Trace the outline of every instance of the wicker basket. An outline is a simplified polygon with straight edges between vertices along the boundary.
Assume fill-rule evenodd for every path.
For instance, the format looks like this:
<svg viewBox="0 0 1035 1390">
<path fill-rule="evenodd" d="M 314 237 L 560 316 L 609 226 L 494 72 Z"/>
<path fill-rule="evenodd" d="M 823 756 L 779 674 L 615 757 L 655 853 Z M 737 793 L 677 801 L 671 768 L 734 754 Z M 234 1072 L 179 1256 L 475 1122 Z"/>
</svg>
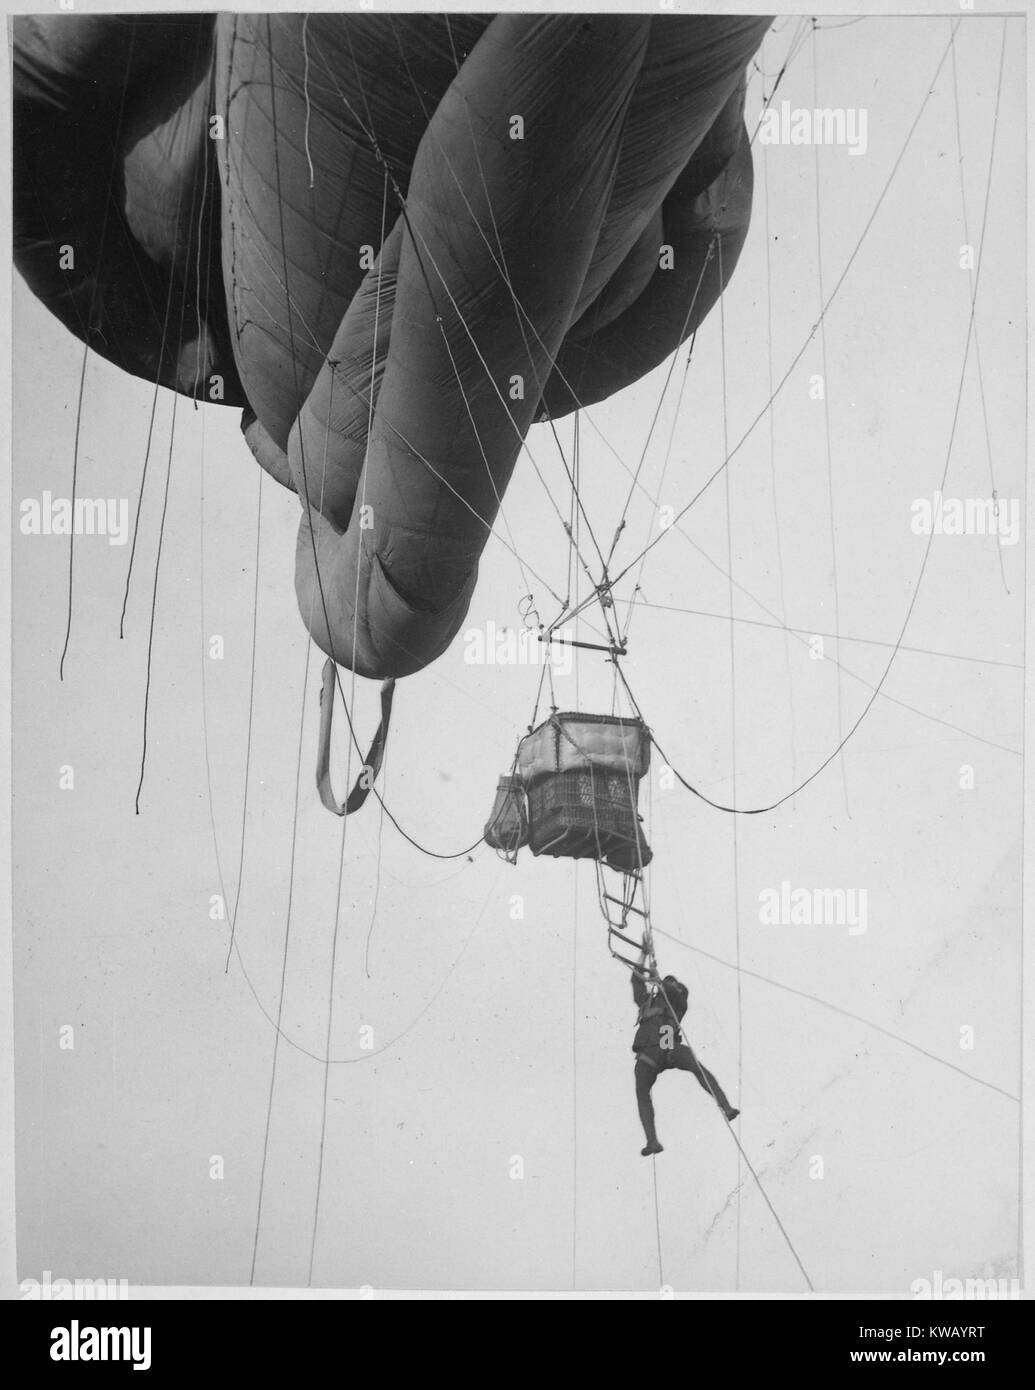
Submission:
<svg viewBox="0 0 1035 1390">
<path fill-rule="evenodd" d="M 533 854 L 557 857 L 592 858 L 608 862 L 613 868 L 631 872 L 647 864 L 652 856 L 641 831 L 636 808 L 636 779 L 622 773 L 591 767 L 539 776 L 528 789 L 529 819 L 529 844 Z"/>
</svg>

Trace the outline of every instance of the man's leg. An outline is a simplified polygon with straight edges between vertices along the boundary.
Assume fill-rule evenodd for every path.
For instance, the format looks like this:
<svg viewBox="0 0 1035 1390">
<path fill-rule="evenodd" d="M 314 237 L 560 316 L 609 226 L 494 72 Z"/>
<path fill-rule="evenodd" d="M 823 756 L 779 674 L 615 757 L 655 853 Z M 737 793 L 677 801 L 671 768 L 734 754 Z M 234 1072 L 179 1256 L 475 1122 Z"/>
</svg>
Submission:
<svg viewBox="0 0 1035 1390">
<path fill-rule="evenodd" d="M 655 1115 L 651 1095 L 651 1091 L 658 1074 L 657 1068 L 644 1052 L 639 1052 L 637 1056 L 634 1072 L 638 1110 L 647 1142 L 641 1153 L 646 1156 L 663 1150 L 658 1140 L 655 1125 Z"/>
<path fill-rule="evenodd" d="M 712 1095 L 727 1118 L 732 1120 L 739 1112 L 730 1103 L 714 1075 L 699 1062 L 689 1045 L 683 1044 L 672 1050 L 672 1065 L 695 1075 L 702 1087 Z"/>
</svg>

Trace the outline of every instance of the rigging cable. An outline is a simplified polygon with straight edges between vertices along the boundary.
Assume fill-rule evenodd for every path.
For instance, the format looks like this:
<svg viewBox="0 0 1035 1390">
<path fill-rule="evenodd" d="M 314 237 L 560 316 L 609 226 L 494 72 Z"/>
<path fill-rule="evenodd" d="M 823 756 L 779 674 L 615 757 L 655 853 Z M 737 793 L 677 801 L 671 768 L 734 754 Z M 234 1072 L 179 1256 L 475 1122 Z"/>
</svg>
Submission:
<svg viewBox="0 0 1035 1390">
<path fill-rule="evenodd" d="M 792 781 L 797 781 L 797 740 L 794 693 L 790 654 L 790 636 L 786 630 L 787 620 L 785 573 L 779 509 L 776 460 L 775 409 L 771 407 L 768 413 L 770 483 L 779 585 L 780 620 L 785 629 L 783 646 L 784 654 L 784 672 L 788 695 L 791 766 Z M 772 258 L 772 239 L 770 227 L 769 168 L 768 145 L 762 157 L 766 285 L 767 371 L 770 400 L 774 397 Z M 762 49 L 764 57 L 764 39 Z"/>
<path fill-rule="evenodd" d="M 333 1032 L 334 992 L 341 907 L 341 898 L 349 817 L 344 815 L 342 822 L 329 978 L 325 1053 L 329 1059 Z M 367 426 L 367 444 L 361 476 L 360 515 L 366 506 L 367 468 L 370 438 L 373 425 L 378 333 L 382 291 L 382 259 L 379 255 L 376 288 L 373 333 L 371 347 L 370 398 Z M 311 1287 L 316 1246 L 324 1164 L 330 1060 L 324 1063 L 316 1190 L 307 1282 Z M 357 547 L 352 642 L 354 652 L 357 646 L 359 603 L 362 551 Z M 380 237 L 379 245 L 384 246 L 388 196 L 388 175 L 386 166 L 383 183 Z M 329 403 L 325 434 L 323 472 L 321 480 L 321 505 L 326 480 L 331 414 Z M 349 743 L 347 756 L 346 785 L 351 785 L 352 743 Z M 355 707 L 356 673 L 353 665 L 351 675 L 350 706 Z M 377 872 L 380 873 L 380 842 Z"/>
<path fill-rule="evenodd" d="M 975 362 L 977 374 L 983 429 L 995 517 L 998 522 L 999 510 L 999 501 L 994 470 L 992 449 L 978 327 L 975 321 L 974 330 Z M 952 70 L 957 160 L 959 174 L 961 209 L 965 245 L 969 247 L 970 241 L 964 173 L 956 52 L 953 32 L 951 37 L 952 47 Z M 991 534 L 994 541 L 1002 583 L 1006 593 L 1010 593 L 1006 578 L 1003 548 L 996 534 L 997 526 Z M 973 293 L 974 268 L 968 266 L 968 277 L 970 288 Z"/>
<path fill-rule="evenodd" d="M 828 1000 L 743 966 L 738 967 L 732 962 L 659 928 L 654 928 L 656 934 L 682 947 L 731 970 L 808 1001 L 861 1024 L 918 1053 L 974 1083 L 995 1092 L 1018 1104 L 1019 1096 L 994 1083 L 976 1075 L 943 1057 L 867 1018 Z"/>
<path fill-rule="evenodd" d="M 733 799 L 737 794 L 737 708 L 735 603 L 733 575 L 734 568 L 731 485 L 730 472 L 727 468 L 724 475 L 729 607 L 730 611 L 729 634 L 731 768 Z M 737 1097 L 743 1095 L 743 1004 L 739 968 L 741 961 L 740 915 L 739 887 L 740 883 L 738 821 L 733 817 L 732 824 L 733 893 L 735 957 L 738 968 L 736 1006 L 737 1034 Z M 725 301 L 725 283 L 722 255 L 722 236 L 718 240 L 720 347 L 723 448 L 728 453 L 728 399 L 726 369 Z M 740 1152 L 738 1152 L 737 1170 L 735 1290 L 740 1290 L 742 1226 L 742 1207 L 740 1197 L 743 1180 Z"/>
<path fill-rule="evenodd" d="M 823 236 L 819 144 L 813 143 L 813 168 L 815 192 L 815 222 L 818 296 L 820 309 L 819 330 L 822 371 L 823 410 L 827 481 L 827 492 L 835 631 L 840 631 L 841 621 L 835 513 L 834 479 L 829 400 L 829 382 L 827 348 L 823 261 Z M 813 20 L 812 39 L 812 81 L 813 109 L 818 111 L 818 43 L 815 20 Z M 838 740 L 842 742 L 844 734 L 843 689 L 842 671 L 839 664 L 836 673 L 836 699 Z M 847 781 L 846 762 L 842 747 L 839 763 L 846 815 L 851 819 Z M 841 649 L 839 640 L 835 646 L 839 655 Z"/>
</svg>

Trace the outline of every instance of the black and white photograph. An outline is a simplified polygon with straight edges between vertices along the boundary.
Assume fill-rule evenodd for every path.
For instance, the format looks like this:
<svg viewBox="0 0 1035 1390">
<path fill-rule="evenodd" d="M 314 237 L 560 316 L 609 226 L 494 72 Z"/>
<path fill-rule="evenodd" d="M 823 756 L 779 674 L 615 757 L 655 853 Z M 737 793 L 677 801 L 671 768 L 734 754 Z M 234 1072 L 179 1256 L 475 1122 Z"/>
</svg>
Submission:
<svg viewBox="0 0 1035 1390">
<path fill-rule="evenodd" d="M 3 417 L 9 457 L 9 952 L 4 958 L 5 1282 L 11 1300 L 62 1302 L 51 1360 L 151 1360 L 149 1349 L 89 1320 L 140 1321 L 121 1300 L 160 1298 L 891 1300 L 956 1316 L 1026 1297 L 1024 854 L 1029 13 L 975 2 L 758 14 L 742 4 L 650 3 L 480 10 L 371 1 L 298 9 L 60 1 L 6 7 L 10 358 Z M 900 1341 L 859 1358 L 981 1360 L 977 1342 Z"/>
</svg>

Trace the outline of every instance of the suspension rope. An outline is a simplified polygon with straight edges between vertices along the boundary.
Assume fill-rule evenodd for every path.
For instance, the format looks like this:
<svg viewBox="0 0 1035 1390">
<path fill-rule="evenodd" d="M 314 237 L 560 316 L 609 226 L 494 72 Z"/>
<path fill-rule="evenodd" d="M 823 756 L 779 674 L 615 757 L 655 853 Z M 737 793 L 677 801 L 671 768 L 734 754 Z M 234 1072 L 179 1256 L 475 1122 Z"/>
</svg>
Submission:
<svg viewBox="0 0 1035 1390">
<path fill-rule="evenodd" d="M 740 966 L 660 928 L 654 928 L 655 933 L 669 941 L 730 970 L 817 1005 L 860 1024 L 874 1031 L 983 1087 L 1019 1104 L 1020 1097 L 1004 1088 L 969 1071 L 874 1021 L 833 1002 L 744 966 Z"/>
<path fill-rule="evenodd" d="M 677 427 L 680 417 L 697 335 L 696 328 L 690 338 L 676 404 L 670 427 L 658 485 L 658 495 L 662 494 L 668 471 Z M 641 559 L 633 590 L 634 599 L 642 583 L 647 557 L 645 553 Z M 639 467 L 636 474 L 632 479 L 623 514 L 623 518 L 630 505 L 633 492 L 638 483 Z M 622 646 L 626 645 L 632 618 L 632 603 L 630 603 L 626 626 L 622 636 Z M 647 539 L 649 540 L 654 523 L 652 516 L 647 522 Z"/>
<path fill-rule="evenodd" d="M 737 692 L 736 669 L 736 629 L 733 621 L 735 600 L 733 575 L 734 565 L 731 487 L 730 473 L 727 469 L 724 475 L 729 608 L 729 644 L 731 773 L 733 799 L 737 797 Z M 728 400 L 726 366 L 725 297 L 725 280 L 720 235 L 718 242 L 720 349 L 723 449 L 728 453 Z M 733 899 L 735 958 L 739 968 L 741 955 L 739 885 L 740 881 L 738 821 L 734 817 L 731 824 L 732 837 Z M 742 1227 L 742 1206 L 740 1198 L 743 1180 L 741 1159 L 738 1151 L 736 1196 L 735 1290 L 740 1290 Z M 738 972 L 736 1004 L 737 1042 L 737 1095 L 743 1095 L 743 1006 L 740 976 Z"/>
<path fill-rule="evenodd" d="M 350 821 L 347 812 L 342 821 L 329 973 L 325 1054 L 329 1060 L 333 1033 L 335 982 L 347 835 Z M 379 255 L 378 260 L 371 356 L 367 440 L 363 468 L 361 473 L 360 514 L 364 512 L 367 493 L 369 443 L 373 426 L 378 337 L 381 303 L 383 258 Z M 321 1104 L 321 1120 L 316 1183 L 307 1285 L 312 1285 L 318 1230 L 325 1153 L 330 1063 L 324 1062 Z M 357 546 L 353 617 L 352 647 L 355 652 L 357 645 L 362 551 Z M 384 247 L 388 197 L 388 167 L 384 172 L 379 246 Z M 329 400 L 325 437 L 322 491 L 326 480 L 330 433 L 331 407 Z M 346 785 L 352 785 L 351 767 L 354 741 L 350 741 L 347 748 Z M 355 708 L 356 672 L 353 664 L 350 687 L 350 708 Z M 377 873 L 380 873 L 380 848 L 379 844 Z M 387 714 L 383 726 L 387 733 Z M 329 695 L 333 702 L 333 687 Z"/>
<path fill-rule="evenodd" d="M 264 469 L 258 468 L 258 479 L 256 523 L 256 537 L 254 559 L 254 577 L 252 603 L 251 644 L 244 783 L 243 789 L 240 844 L 236 890 L 231 919 L 231 930 L 223 972 L 228 973 L 231 954 L 235 944 L 236 923 L 243 885 L 245 852 L 247 833 L 247 811 L 249 795 L 256 669 L 260 550 L 261 546 L 262 497 Z M 202 553 L 204 548 L 202 520 Z M 206 723 L 206 758 L 207 754 L 207 727 Z M 202 654 L 203 668 L 205 659 L 203 650 Z"/>
<path fill-rule="evenodd" d="M 963 156 L 955 36 L 954 30 L 951 37 L 952 78 L 957 157 L 959 176 L 962 222 L 965 244 L 969 245 L 970 240 L 963 163 Z M 974 327 L 975 359 L 984 436 L 994 510 L 997 520 L 999 513 L 999 502 L 995 476 L 988 413 L 977 321 Z M 1003 548 L 993 532 L 1001 579 L 1006 593 L 1010 593 L 1006 578 Z M 968 279 L 970 287 L 973 292 L 974 270 L 968 266 Z"/>
<path fill-rule="evenodd" d="M 756 627 L 789 635 L 819 636 L 862 645 L 889 648 L 895 645 L 893 641 L 812 628 L 795 626 L 778 620 L 771 622 L 736 615 L 734 621 L 740 625 Z M 1013 670 L 1025 670 L 1024 663 L 1001 659 L 940 650 L 902 642 L 899 651 L 985 666 L 998 667 Z M 674 605 L 651 602 L 634 592 L 634 597 L 626 601 L 630 609 L 636 607 L 726 622 L 730 621 L 729 614 Z M 734 581 L 735 587 L 744 593 L 743 587 Z M 847 674 L 853 674 L 849 669 L 844 668 Z"/>
<path fill-rule="evenodd" d="M 274 1041 L 267 1098 L 262 1156 L 260 1170 L 249 1284 L 254 1285 L 268 1161 L 275 1083 L 281 1038 L 285 1036 L 282 1029 L 291 930 L 297 844 L 298 815 L 301 775 L 302 743 L 307 702 L 309 663 L 311 645 L 307 642 L 298 729 L 294 798 L 288 882 L 288 892 L 283 943 L 281 959 Z M 235 943 L 235 950 L 240 961 L 240 945 Z"/>
<path fill-rule="evenodd" d="M 818 297 L 820 307 L 819 330 L 823 391 L 823 412 L 827 481 L 827 493 L 835 630 L 839 632 L 841 624 L 840 591 L 838 571 L 832 440 L 830 417 L 827 346 L 823 262 L 823 234 L 819 145 L 813 144 L 813 166 L 815 197 L 815 223 Z M 815 20 L 813 20 L 812 39 L 812 79 L 813 109 L 819 110 L 818 89 L 818 43 Z M 838 664 L 836 675 L 836 703 L 838 740 L 844 740 L 843 688 L 842 670 Z M 842 749 L 839 760 L 846 815 L 851 819 L 847 781 L 846 760 Z"/>
<path fill-rule="evenodd" d="M 768 169 L 769 161 L 767 145 L 762 156 L 766 285 L 766 331 L 768 388 L 771 399 L 774 394 L 772 260 L 772 239 L 770 225 L 770 207 Z M 787 622 L 785 572 L 781 532 L 776 461 L 775 408 L 770 408 L 768 415 L 768 431 L 770 482 L 779 584 L 780 621 L 786 629 Z M 793 681 L 791 667 L 789 634 L 785 632 L 783 645 L 784 653 L 784 673 L 788 696 L 792 782 L 798 777 L 796 748 L 797 738 Z M 761 48 L 764 58 L 765 44 L 764 39 Z"/>
</svg>

